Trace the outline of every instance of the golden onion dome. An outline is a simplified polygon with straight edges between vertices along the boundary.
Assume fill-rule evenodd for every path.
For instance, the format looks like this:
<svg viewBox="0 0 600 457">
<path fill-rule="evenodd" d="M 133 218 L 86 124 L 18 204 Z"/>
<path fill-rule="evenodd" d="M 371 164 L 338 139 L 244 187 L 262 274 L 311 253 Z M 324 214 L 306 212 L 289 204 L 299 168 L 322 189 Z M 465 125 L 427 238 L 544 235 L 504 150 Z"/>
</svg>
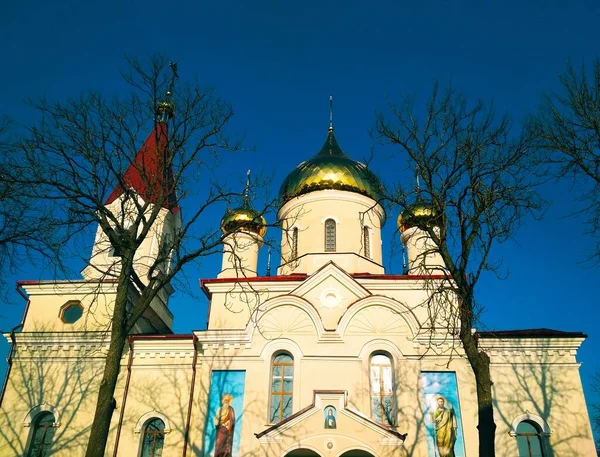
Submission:
<svg viewBox="0 0 600 457">
<path fill-rule="evenodd" d="M 428 224 L 433 220 L 437 218 L 437 213 L 431 204 L 425 202 L 420 199 L 417 202 L 405 208 L 400 214 L 397 221 L 398 229 L 403 232 L 413 227 L 424 226 Z"/>
<path fill-rule="evenodd" d="M 295 197 L 314 191 L 328 189 L 342 190 L 359 193 L 378 201 L 382 198 L 383 190 L 379 180 L 365 165 L 350 158 L 342 151 L 335 138 L 332 127 L 330 129 L 325 144 L 317 155 L 311 159 L 300 164 L 287 176 L 280 188 L 281 205 Z"/>
<path fill-rule="evenodd" d="M 267 229 L 266 225 L 267 225 L 265 218 L 257 211 L 245 203 L 243 206 L 235 209 L 228 209 L 221 221 L 221 229 L 224 234 L 228 234 L 239 231 L 245 231 L 254 233 L 262 237 L 266 234 Z"/>
</svg>

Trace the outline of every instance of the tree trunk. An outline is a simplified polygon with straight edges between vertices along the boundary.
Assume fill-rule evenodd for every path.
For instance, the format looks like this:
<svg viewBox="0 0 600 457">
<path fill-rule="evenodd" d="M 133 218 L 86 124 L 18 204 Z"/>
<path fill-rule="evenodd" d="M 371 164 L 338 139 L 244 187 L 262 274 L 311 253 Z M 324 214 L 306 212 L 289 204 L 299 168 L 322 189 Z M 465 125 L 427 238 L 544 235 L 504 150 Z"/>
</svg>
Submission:
<svg viewBox="0 0 600 457">
<path fill-rule="evenodd" d="M 113 331 L 111 334 L 111 341 L 106 360 L 106 363 L 98 394 L 94 418 L 91 429 L 85 457 L 104 457 L 112 417 L 115 405 L 114 393 L 120 369 L 122 354 L 126 339 L 126 334 L 122 337 Z"/>
<path fill-rule="evenodd" d="M 462 286 L 462 295 L 463 299 L 461 303 L 460 322 L 461 320 L 460 338 L 468 360 L 473 371 L 476 383 L 478 414 L 479 457 L 495 457 L 495 434 L 496 426 L 494 420 L 492 397 L 492 383 L 490 371 L 490 358 L 485 352 L 479 350 L 476 336 L 472 332 L 472 323 L 473 309 L 472 290 L 458 279 L 459 290 Z"/>
<path fill-rule="evenodd" d="M 112 320 L 111 335 L 109 349 L 107 354 L 103 376 L 100 384 L 93 423 L 92 424 L 85 457 L 104 457 L 113 413 L 116 405 L 114 395 L 119 374 L 123 350 L 127 339 L 126 324 L 126 314 L 130 281 L 131 264 L 123 265 L 119 278 Z M 126 262 L 123 257 L 122 263 Z"/>
<path fill-rule="evenodd" d="M 479 453 L 479 457 L 495 457 L 495 433 L 496 427 L 494 419 L 492 399 L 492 383 L 490 373 L 490 363 L 489 356 L 483 352 L 479 352 L 476 365 L 472 365 L 475 377 L 477 389 L 478 413 Z"/>
</svg>

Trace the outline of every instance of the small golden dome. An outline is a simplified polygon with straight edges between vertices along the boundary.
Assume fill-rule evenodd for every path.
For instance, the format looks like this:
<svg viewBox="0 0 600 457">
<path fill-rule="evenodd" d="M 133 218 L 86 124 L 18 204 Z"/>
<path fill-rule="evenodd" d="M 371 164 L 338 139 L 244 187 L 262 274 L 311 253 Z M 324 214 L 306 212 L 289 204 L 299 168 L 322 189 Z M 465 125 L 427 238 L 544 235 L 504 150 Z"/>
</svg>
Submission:
<svg viewBox="0 0 600 457">
<path fill-rule="evenodd" d="M 228 209 L 221 221 L 221 229 L 224 234 L 228 234 L 239 231 L 246 231 L 254 233 L 262 237 L 265 235 L 267 230 L 265 218 L 257 211 L 252 208 L 248 205 L 243 206 L 235 209 Z"/>
<path fill-rule="evenodd" d="M 379 179 L 365 165 L 350 158 L 342 151 L 335 138 L 332 127 L 330 129 L 326 141 L 320 152 L 313 158 L 298 165 L 286 178 L 282 184 L 280 190 L 281 205 L 293 198 L 309 192 L 327 189 L 341 190 L 358 193 L 379 201 L 382 197 L 383 191 Z"/>
<path fill-rule="evenodd" d="M 405 208 L 400 214 L 397 221 L 397 225 L 400 231 L 404 232 L 410 228 L 414 227 L 427 225 L 428 223 L 437 218 L 437 213 L 431 204 L 424 202 L 420 199 L 415 203 Z"/>
</svg>

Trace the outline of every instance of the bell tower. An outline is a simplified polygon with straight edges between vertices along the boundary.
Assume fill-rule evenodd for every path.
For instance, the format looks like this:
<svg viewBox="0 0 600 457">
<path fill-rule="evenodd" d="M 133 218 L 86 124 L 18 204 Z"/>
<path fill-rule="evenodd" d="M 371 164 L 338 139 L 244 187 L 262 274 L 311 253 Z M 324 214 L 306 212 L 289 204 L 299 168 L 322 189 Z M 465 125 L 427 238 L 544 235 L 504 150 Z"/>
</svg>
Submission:
<svg viewBox="0 0 600 457">
<path fill-rule="evenodd" d="M 161 205 L 157 217 L 145 238 L 137 249 L 134 258 L 135 271 L 142 282 L 148 282 L 148 274 L 160 256 L 165 256 L 165 248 L 171 244 L 181 226 L 181 217 L 175 190 L 175 186 L 169 151 L 168 121 L 174 118 L 174 104 L 171 99 L 174 82 L 178 77 L 176 63 L 170 63 L 173 74 L 165 99 L 157 104 L 154 127 L 114 189 L 105 202 L 104 206 L 112 215 L 120 227 L 127 229 L 139 215 L 140 207 L 144 207 L 148 214 L 155 211 L 157 205 Z M 99 225 L 96 235 L 89 264 L 83 269 L 82 274 L 86 280 L 101 280 L 105 278 L 118 275 L 120 267 L 120 257 L 104 232 Z M 170 257 L 158 268 L 166 273 L 170 267 Z"/>
</svg>

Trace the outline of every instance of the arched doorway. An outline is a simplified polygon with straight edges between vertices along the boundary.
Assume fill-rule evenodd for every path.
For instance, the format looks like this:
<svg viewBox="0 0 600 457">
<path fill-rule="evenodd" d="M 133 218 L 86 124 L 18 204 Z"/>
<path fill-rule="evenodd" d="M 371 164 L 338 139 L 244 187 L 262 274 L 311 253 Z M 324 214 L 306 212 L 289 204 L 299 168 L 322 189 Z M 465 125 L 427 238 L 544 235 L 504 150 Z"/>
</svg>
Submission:
<svg viewBox="0 0 600 457">
<path fill-rule="evenodd" d="M 295 450 L 290 452 L 285 455 L 285 457 L 321 457 L 319 454 L 311 450 L 305 449 L 297 449 Z"/>
<path fill-rule="evenodd" d="M 340 457 L 375 457 L 371 453 L 361 450 L 351 450 L 342 454 Z"/>
</svg>

